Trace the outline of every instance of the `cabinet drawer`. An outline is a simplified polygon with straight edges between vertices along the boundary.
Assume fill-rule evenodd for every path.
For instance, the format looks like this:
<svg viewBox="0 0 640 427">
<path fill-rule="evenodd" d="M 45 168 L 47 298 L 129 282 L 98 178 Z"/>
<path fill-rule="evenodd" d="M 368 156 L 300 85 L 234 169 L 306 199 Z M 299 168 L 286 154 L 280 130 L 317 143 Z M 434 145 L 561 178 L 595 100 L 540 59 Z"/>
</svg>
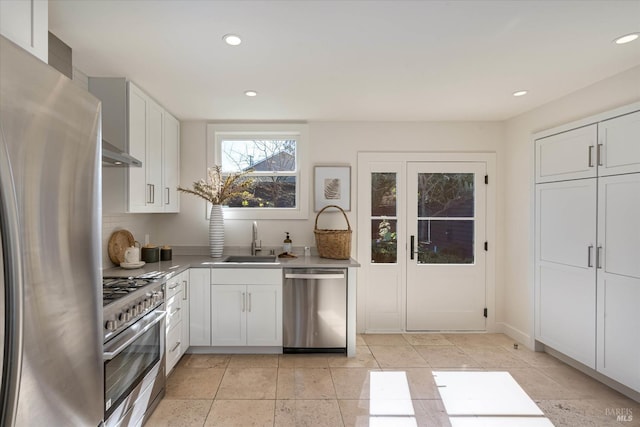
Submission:
<svg viewBox="0 0 640 427">
<path fill-rule="evenodd" d="M 183 275 L 177 275 L 170 279 L 166 282 L 165 286 L 166 292 L 165 290 L 166 298 L 168 299 L 172 297 L 181 291 L 181 286 L 182 284 L 180 279 Z"/>
<path fill-rule="evenodd" d="M 176 327 L 169 331 L 166 338 L 166 373 L 168 374 L 179 360 L 181 355 L 181 327 Z"/>
<path fill-rule="evenodd" d="M 241 269 L 231 268 L 219 268 L 217 269 L 212 269 L 212 284 L 241 285 L 252 284 L 261 285 L 259 284 L 277 285 L 282 283 L 282 270 L 278 268 L 270 269 L 240 268 Z"/>
<path fill-rule="evenodd" d="M 595 177 L 597 173 L 597 124 L 587 126 L 536 140 L 535 144 L 536 150 L 536 183 L 559 181 Z"/>
<path fill-rule="evenodd" d="M 181 304 L 182 301 L 181 296 L 181 291 L 178 294 L 169 299 L 166 305 L 166 310 L 167 314 L 166 321 L 166 330 L 169 331 L 173 329 L 181 320 L 181 313 L 182 309 Z"/>
</svg>

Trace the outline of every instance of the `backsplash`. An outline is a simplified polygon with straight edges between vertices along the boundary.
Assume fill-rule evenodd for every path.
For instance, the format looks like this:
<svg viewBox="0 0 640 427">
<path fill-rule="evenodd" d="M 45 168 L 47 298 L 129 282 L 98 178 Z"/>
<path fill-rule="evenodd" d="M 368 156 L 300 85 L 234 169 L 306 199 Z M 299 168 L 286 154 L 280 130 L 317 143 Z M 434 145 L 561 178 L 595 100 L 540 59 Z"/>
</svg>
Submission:
<svg viewBox="0 0 640 427">
<path fill-rule="evenodd" d="M 103 213 L 102 234 L 102 249 L 103 253 L 102 260 L 102 268 L 109 268 L 115 266 L 109 258 L 107 248 L 110 237 L 114 231 L 125 229 L 131 232 L 135 240 L 140 242 L 141 246 L 144 245 L 145 235 L 148 234 L 150 238 L 150 243 L 155 244 L 159 244 L 159 242 L 153 242 L 155 231 L 152 220 L 153 214 L 131 214 L 121 213 L 117 214 L 111 213 Z"/>
</svg>

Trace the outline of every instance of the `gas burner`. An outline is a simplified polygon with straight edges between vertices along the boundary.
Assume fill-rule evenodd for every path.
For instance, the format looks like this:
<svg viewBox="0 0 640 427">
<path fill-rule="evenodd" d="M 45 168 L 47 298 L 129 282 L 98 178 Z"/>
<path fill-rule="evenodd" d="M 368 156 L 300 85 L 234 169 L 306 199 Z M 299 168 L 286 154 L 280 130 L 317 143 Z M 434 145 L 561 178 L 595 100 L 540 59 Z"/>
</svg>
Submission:
<svg viewBox="0 0 640 427">
<path fill-rule="evenodd" d="M 108 305 L 117 300 L 124 297 L 129 294 L 137 291 L 157 281 L 153 278 L 137 277 L 105 277 L 103 280 L 103 306 Z"/>
</svg>

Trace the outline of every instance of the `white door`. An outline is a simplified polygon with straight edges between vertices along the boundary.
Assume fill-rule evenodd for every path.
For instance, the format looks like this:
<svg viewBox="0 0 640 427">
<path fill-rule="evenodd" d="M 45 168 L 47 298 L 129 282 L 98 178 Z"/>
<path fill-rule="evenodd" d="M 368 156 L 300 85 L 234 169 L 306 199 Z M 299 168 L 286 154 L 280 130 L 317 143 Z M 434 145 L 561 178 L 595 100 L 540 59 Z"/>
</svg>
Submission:
<svg viewBox="0 0 640 427">
<path fill-rule="evenodd" d="M 597 310 L 597 369 L 606 375 L 640 392 L 640 335 L 637 331 L 640 324 L 640 245 L 640 173 L 600 178 L 598 182 L 598 211 Z"/>
<path fill-rule="evenodd" d="M 409 258 L 407 262 L 406 330 L 438 330 L 477 331 L 486 329 L 486 255 L 485 251 L 486 219 L 486 189 L 485 184 L 486 166 L 485 162 L 409 162 L 407 168 L 407 227 Z"/>
<path fill-rule="evenodd" d="M 282 346 L 282 294 L 280 285 L 247 285 L 246 306 L 247 304 L 247 345 L 252 346 Z"/>
<path fill-rule="evenodd" d="M 596 211 L 597 187 L 596 178 L 540 184 L 536 185 L 536 264 L 535 268 L 536 292 L 536 339 L 592 368 L 595 368 L 596 292 L 595 275 L 596 239 L 596 217 L 592 214 Z"/>
<path fill-rule="evenodd" d="M 242 346 L 246 345 L 246 313 L 247 309 L 246 290 L 246 285 L 212 285 L 211 290 L 211 322 L 212 346 Z"/>
<path fill-rule="evenodd" d="M 599 176 L 605 176 L 618 174 L 640 172 L 640 111 L 628 114 L 598 123 L 599 142 L 598 151 L 598 172 Z"/>
</svg>

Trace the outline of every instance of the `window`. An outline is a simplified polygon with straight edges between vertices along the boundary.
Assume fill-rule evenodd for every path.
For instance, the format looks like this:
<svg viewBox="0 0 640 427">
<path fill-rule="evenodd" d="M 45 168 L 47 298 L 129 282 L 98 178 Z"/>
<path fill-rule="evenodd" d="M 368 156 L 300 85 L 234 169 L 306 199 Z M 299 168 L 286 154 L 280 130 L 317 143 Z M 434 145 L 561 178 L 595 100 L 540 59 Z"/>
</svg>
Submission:
<svg viewBox="0 0 640 427">
<path fill-rule="evenodd" d="M 306 125 L 251 125 L 247 124 L 229 125 L 212 125 L 208 125 L 208 167 L 217 164 L 222 166 L 223 173 L 250 171 L 250 176 L 253 180 L 253 184 L 248 192 L 229 201 L 225 209 L 225 218 L 235 219 L 306 219 L 308 214 L 308 191 L 304 191 L 307 185 L 308 168 L 306 161 Z"/>
<path fill-rule="evenodd" d="M 371 263 L 397 263 L 397 201 L 396 197 L 397 185 L 397 174 L 392 172 L 373 172 L 371 175 Z"/>
</svg>

